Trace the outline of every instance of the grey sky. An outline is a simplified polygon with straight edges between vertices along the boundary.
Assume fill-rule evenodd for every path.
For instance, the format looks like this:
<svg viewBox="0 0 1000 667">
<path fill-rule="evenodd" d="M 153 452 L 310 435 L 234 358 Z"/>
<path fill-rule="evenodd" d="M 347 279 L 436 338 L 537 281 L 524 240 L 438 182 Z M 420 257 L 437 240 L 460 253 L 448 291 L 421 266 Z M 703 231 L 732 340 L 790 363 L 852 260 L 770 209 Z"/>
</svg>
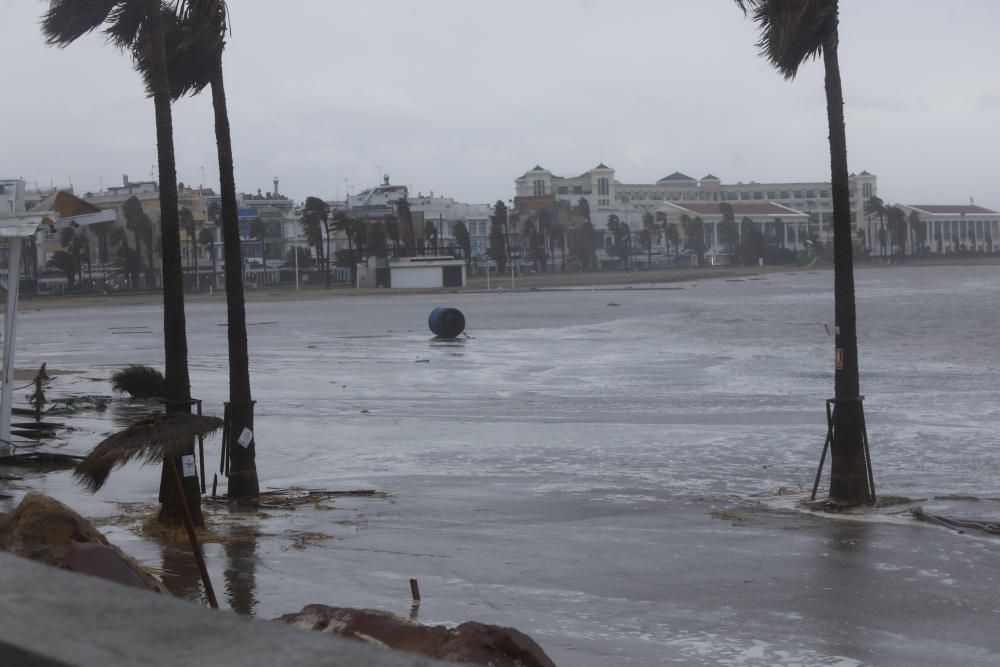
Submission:
<svg viewBox="0 0 1000 667">
<path fill-rule="evenodd" d="M 355 191 L 376 181 L 378 167 L 413 189 L 479 203 L 512 197 L 513 179 L 538 163 L 564 176 L 579 173 L 604 160 L 624 183 L 651 182 L 677 169 L 697 178 L 711 172 L 726 181 L 828 180 L 829 170 L 822 67 L 809 63 L 794 82 L 786 82 L 756 56 L 756 31 L 729 0 L 506 0 L 339 1 L 321 0 L 229 0 L 234 30 L 225 61 L 239 190 L 270 189 L 274 175 L 292 198 L 343 196 L 345 177 Z M 994 34 L 1000 18 L 1000 2 L 989 0 L 841 0 L 841 59 L 845 91 L 850 169 L 878 173 L 880 194 L 889 202 L 976 203 L 1000 209 L 996 157 L 1000 152 L 1000 43 Z M 129 177 L 147 179 L 155 159 L 153 112 L 127 59 L 92 35 L 62 51 L 44 46 L 37 22 L 47 3 L 39 0 L 0 0 L 0 43 L 4 57 L 0 176 L 63 184 L 70 178 L 80 192 Z M 175 139 L 179 180 L 198 185 L 203 165 L 208 186 L 218 187 L 210 97 L 206 94 L 175 106 Z"/>
</svg>

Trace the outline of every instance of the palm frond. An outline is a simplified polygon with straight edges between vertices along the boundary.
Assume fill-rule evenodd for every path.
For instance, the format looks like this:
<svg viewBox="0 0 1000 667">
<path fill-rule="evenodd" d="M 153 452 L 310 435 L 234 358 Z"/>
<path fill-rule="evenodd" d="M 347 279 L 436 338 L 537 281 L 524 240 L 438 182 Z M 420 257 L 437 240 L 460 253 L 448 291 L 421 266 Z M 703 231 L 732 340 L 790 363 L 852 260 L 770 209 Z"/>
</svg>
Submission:
<svg viewBox="0 0 1000 667">
<path fill-rule="evenodd" d="M 117 393 L 126 393 L 135 398 L 158 398 L 166 396 L 165 381 L 163 374 L 151 367 L 140 365 L 131 365 L 115 373 L 111 377 L 112 390 Z"/>
<path fill-rule="evenodd" d="M 147 15 L 146 2 L 118 2 L 108 16 L 103 33 L 108 43 L 126 52 L 131 51 L 136 45 L 145 29 Z"/>
<path fill-rule="evenodd" d="M 760 28 L 760 39 L 757 44 L 761 54 L 787 79 L 793 79 L 803 62 L 820 55 L 825 45 L 836 46 L 836 38 L 838 0 L 735 0 L 744 11 L 752 10 L 753 18 Z"/>
<path fill-rule="evenodd" d="M 168 457 L 181 456 L 189 451 L 194 437 L 212 433 L 223 426 L 223 420 L 216 417 L 179 413 L 169 414 L 156 413 L 140 420 L 121 431 L 110 436 L 97 445 L 74 470 L 74 477 L 88 489 L 95 492 L 101 489 L 112 471 L 136 459 L 144 464 L 159 462 Z"/>
<path fill-rule="evenodd" d="M 51 0 L 49 8 L 41 18 L 41 28 L 47 44 L 53 46 L 64 47 L 98 28 L 108 20 L 110 14 L 114 11 L 120 0 Z"/>
</svg>

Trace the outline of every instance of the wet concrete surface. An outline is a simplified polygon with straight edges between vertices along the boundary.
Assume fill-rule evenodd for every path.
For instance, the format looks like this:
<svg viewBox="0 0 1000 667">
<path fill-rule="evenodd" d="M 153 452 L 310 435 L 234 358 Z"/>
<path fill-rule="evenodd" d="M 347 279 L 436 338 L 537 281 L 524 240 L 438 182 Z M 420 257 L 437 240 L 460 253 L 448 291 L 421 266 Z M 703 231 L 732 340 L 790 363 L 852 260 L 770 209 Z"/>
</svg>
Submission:
<svg viewBox="0 0 1000 667">
<path fill-rule="evenodd" d="M 217 592 L 236 610 L 270 618 L 314 602 L 411 612 L 408 578 L 418 577 L 424 598 L 416 614 L 423 622 L 454 623 L 469 619 L 514 626 L 534 636 L 560 665 L 737 664 L 859 665 L 985 664 L 1000 660 L 997 537 L 915 521 L 908 508 L 996 521 L 1000 389 L 995 307 L 1000 301 L 1000 266 L 881 269 L 857 272 L 862 381 L 878 491 L 911 501 L 851 517 L 820 516 L 797 508 L 814 475 L 825 431 L 823 402 L 832 392 L 833 346 L 821 323 L 832 322 L 832 273 L 799 272 L 754 279 L 680 284 L 681 289 L 623 289 L 337 298 L 250 304 L 248 312 L 261 486 L 383 490 L 390 498 L 337 498 L 332 509 L 269 510 L 234 515 L 209 506 L 209 518 L 232 539 L 205 547 Z M 18 365 L 78 370 L 55 378 L 51 395 L 110 393 L 106 377 L 125 364 L 161 362 L 160 311 L 150 306 L 26 312 L 19 322 Z M 114 473 L 107 487 L 94 497 L 74 485 L 68 473 L 31 474 L 0 489 L 15 498 L 31 487 L 50 493 L 93 517 L 115 515 L 120 503 L 154 501 L 158 470 L 131 466 Z M 224 301 L 187 310 L 193 393 L 218 415 L 227 392 Z M 196 570 L 182 549 L 137 535 L 130 526 L 109 525 L 108 536 L 138 558 L 168 571 L 167 581 L 190 598 L 201 596 Z M 116 402 L 108 412 L 75 415 L 59 451 L 82 453 L 145 407 Z M 431 339 L 425 317 L 436 304 L 462 308 L 471 338 L 448 343 Z M 208 441 L 208 470 L 218 466 L 218 441 Z M 146 325 L 151 333 L 115 333 Z"/>
</svg>

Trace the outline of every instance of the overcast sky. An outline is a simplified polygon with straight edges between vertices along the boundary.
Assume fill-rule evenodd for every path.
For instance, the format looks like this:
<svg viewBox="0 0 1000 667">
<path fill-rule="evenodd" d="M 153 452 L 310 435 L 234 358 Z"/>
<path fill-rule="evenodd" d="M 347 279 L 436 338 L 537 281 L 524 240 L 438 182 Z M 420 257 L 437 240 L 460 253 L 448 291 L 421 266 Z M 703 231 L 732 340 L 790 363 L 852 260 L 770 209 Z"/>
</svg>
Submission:
<svg viewBox="0 0 1000 667">
<path fill-rule="evenodd" d="M 512 198 L 513 179 L 538 163 L 560 175 L 576 175 L 604 160 L 627 183 L 649 183 L 678 169 L 696 178 L 711 172 L 727 182 L 830 179 L 822 65 L 810 62 L 793 82 L 786 82 L 756 55 L 754 25 L 728 0 L 475 0 L 229 0 L 234 30 L 224 59 L 239 190 L 271 190 L 275 175 L 292 198 L 344 196 L 345 178 L 354 192 L 377 181 L 379 167 L 397 183 L 475 203 Z M 880 195 L 888 201 L 910 203 L 976 203 L 1000 209 L 997 159 L 1000 154 L 1000 3 L 993 0 L 841 0 L 841 52 L 850 170 L 877 173 Z M 124 172 L 133 180 L 148 179 L 155 160 L 154 111 L 127 59 L 92 34 L 62 51 L 44 46 L 38 24 L 45 0 L 0 0 L 0 85 L 0 176 L 73 185 L 79 193 L 119 182 Z M 175 105 L 174 126 L 179 181 L 218 185 L 210 94 Z"/>
</svg>

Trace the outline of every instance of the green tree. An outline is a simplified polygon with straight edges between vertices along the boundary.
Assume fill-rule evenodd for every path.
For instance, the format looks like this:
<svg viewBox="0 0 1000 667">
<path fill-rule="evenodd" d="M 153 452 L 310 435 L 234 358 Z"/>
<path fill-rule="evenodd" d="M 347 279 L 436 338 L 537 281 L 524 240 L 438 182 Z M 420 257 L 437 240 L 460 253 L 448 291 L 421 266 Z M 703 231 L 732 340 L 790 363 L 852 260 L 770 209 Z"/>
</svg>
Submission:
<svg viewBox="0 0 1000 667">
<path fill-rule="evenodd" d="M 142 257 L 142 249 L 144 240 L 148 239 L 151 232 L 152 224 L 141 203 L 137 197 L 132 196 L 124 203 L 122 211 L 125 218 L 125 229 L 133 233 L 134 245 L 135 249 L 140 258 Z M 139 286 L 138 275 L 133 286 L 136 290 Z M 148 285 L 149 279 L 148 273 L 145 278 Z"/>
<path fill-rule="evenodd" d="M 685 241 L 685 247 L 695 253 L 698 267 L 703 267 L 706 248 L 705 240 L 704 223 L 700 217 L 696 217 L 692 218 L 686 214 L 681 216 L 681 225 L 684 231 Z"/>
<path fill-rule="evenodd" d="M 188 250 L 190 257 L 189 266 L 192 270 L 191 286 L 192 292 L 196 291 L 198 287 L 198 266 L 197 235 L 196 222 L 190 209 L 186 207 L 182 207 L 179 211 L 179 223 L 182 229 L 184 229 L 188 240 Z"/>
<path fill-rule="evenodd" d="M 787 80 L 795 77 L 801 64 L 809 58 L 823 56 L 831 161 L 831 184 L 834 214 L 834 267 L 835 345 L 839 362 L 835 370 L 835 406 L 831 452 L 831 473 L 830 498 L 838 503 L 857 504 L 874 502 L 866 456 L 859 375 L 847 152 L 842 88 L 838 55 L 838 0 L 736 0 L 739 7 L 752 14 L 761 31 L 759 45 L 762 54 Z"/>
<path fill-rule="evenodd" d="M 76 284 L 76 280 L 80 270 L 79 258 L 71 252 L 66 250 L 59 250 L 53 252 L 46 264 L 46 268 L 52 269 L 60 272 L 65 275 L 67 282 L 67 290 L 72 291 Z"/>
<path fill-rule="evenodd" d="M 502 200 L 498 200 L 495 205 L 494 214 L 491 218 L 491 222 L 489 238 L 489 248 L 491 256 L 497 264 L 497 271 L 501 273 L 505 271 L 507 262 L 507 249 L 506 238 L 508 222 L 507 208 Z"/>
<path fill-rule="evenodd" d="M 626 223 L 621 222 L 617 215 L 612 214 L 608 217 L 607 228 L 612 234 L 612 246 L 609 253 L 619 258 L 623 270 L 627 269 L 626 263 L 630 254 L 630 230 Z"/>
<path fill-rule="evenodd" d="M 733 254 L 733 246 L 734 240 L 737 236 L 737 230 L 734 211 L 731 204 L 727 202 L 723 202 L 719 204 L 722 219 L 719 225 L 719 242 L 725 242 L 727 255 L 731 258 Z"/>
<path fill-rule="evenodd" d="M 329 288 L 330 281 L 329 276 L 329 263 L 327 255 L 324 251 L 324 243 L 329 234 L 328 224 L 329 220 L 329 206 L 321 199 L 310 195 L 306 200 L 300 220 L 300 224 L 307 243 L 315 249 L 317 264 L 325 269 L 326 277 L 326 287 Z"/>
<path fill-rule="evenodd" d="M 425 240 L 425 244 L 429 244 L 433 251 L 434 256 L 438 254 L 438 232 L 436 224 L 430 220 L 426 220 L 424 225 L 423 236 Z"/>
<path fill-rule="evenodd" d="M 642 219 L 643 227 L 639 235 L 639 239 L 640 245 L 647 251 L 647 269 L 652 269 L 652 247 L 658 230 L 653 213 L 647 211 L 643 214 Z"/>
<path fill-rule="evenodd" d="M 675 260 L 674 264 L 675 268 L 678 266 L 677 257 L 679 257 L 680 251 L 681 236 L 677 224 L 668 222 L 665 217 L 662 226 L 663 224 L 664 236 L 668 248 L 672 244 L 674 248 L 675 256 Z"/>
<path fill-rule="evenodd" d="M 924 252 L 927 239 L 927 231 L 924 224 L 920 220 L 919 215 L 916 210 L 911 210 L 908 217 L 908 221 L 911 237 L 916 245 L 917 251 L 913 254 L 918 254 Z"/>
<path fill-rule="evenodd" d="M 217 266 L 216 229 L 214 226 L 204 226 L 199 230 L 197 240 L 200 245 L 208 250 L 209 256 L 212 263 L 212 276 L 211 285 L 217 288 L 217 275 L 218 271 Z"/>
<path fill-rule="evenodd" d="M 886 208 L 882 199 L 876 196 L 871 196 L 864 204 L 865 212 L 870 216 L 877 216 L 879 220 L 879 226 L 878 237 L 880 246 L 880 250 L 879 254 L 883 256 L 886 254 L 886 239 L 884 223 L 886 212 Z"/>
<path fill-rule="evenodd" d="M 464 221 L 460 220 L 454 224 L 453 231 L 454 238 L 461 249 L 466 263 L 467 271 L 471 266 L 471 240 L 469 231 Z"/>
<path fill-rule="evenodd" d="M 785 224 L 781 218 L 774 217 L 772 225 L 776 246 L 783 249 L 785 247 L 786 229 Z"/>
</svg>

